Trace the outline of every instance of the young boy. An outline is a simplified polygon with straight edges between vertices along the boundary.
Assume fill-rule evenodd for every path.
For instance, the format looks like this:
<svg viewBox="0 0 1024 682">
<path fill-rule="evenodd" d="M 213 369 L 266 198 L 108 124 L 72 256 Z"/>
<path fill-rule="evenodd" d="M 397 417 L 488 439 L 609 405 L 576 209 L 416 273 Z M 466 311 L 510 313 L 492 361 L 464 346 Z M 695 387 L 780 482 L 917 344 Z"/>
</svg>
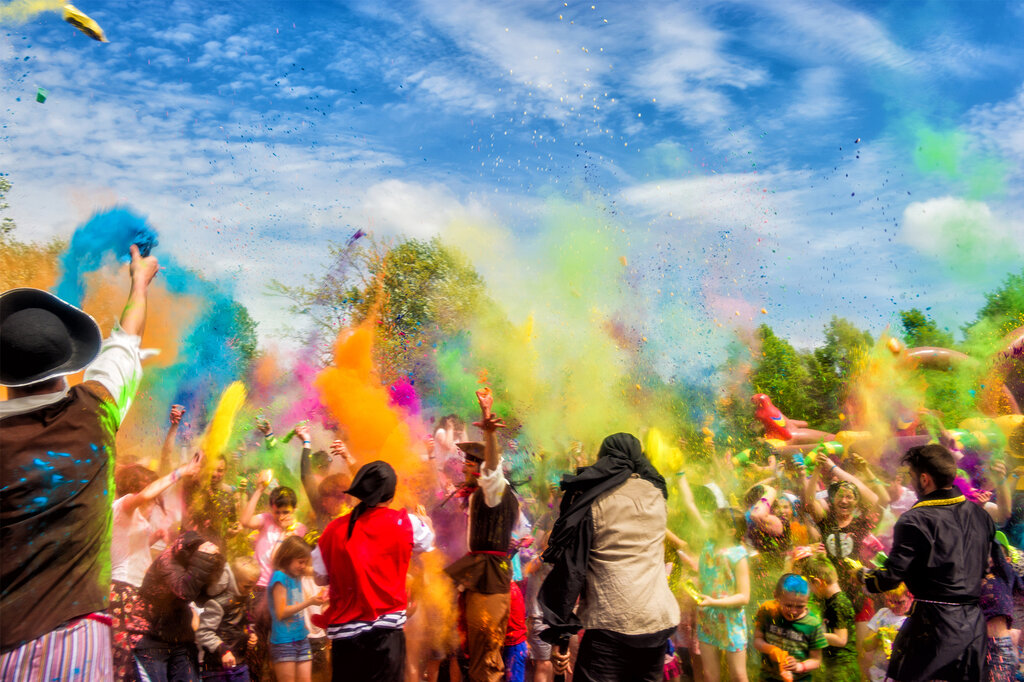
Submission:
<svg viewBox="0 0 1024 682">
<path fill-rule="evenodd" d="M 874 658 L 869 673 L 872 682 L 883 682 L 887 677 L 887 670 L 892 648 L 892 641 L 906 619 L 913 602 L 913 597 L 901 582 L 896 589 L 884 593 L 886 606 L 878 610 L 868 623 L 868 628 L 871 633 L 864 641 L 865 651 L 874 652 Z"/>
<path fill-rule="evenodd" d="M 781 576 L 774 590 L 775 599 L 763 603 L 755 615 L 754 646 L 762 655 L 761 668 L 759 679 L 763 682 L 781 682 L 811 680 L 811 672 L 821 667 L 822 651 L 827 645 L 821 619 L 808 612 L 809 584 L 805 578 L 796 574 L 788 573 Z"/>
<path fill-rule="evenodd" d="M 211 598 L 201 605 L 203 609 L 196 635 L 196 641 L 206 652 L 203 663 L 204 679 L 223 679 L 241 682 L 249 679 L 248 670 L 245 665 L 247 646 L 255 636 L 247 634 L 247 615 L 251 594 L 260 576 L 260 566 L 253 557 L 240 557 L 231 562 L 230 566 L 226 567 L 214 586 L 208 589 Z"/>
<path fill-rule="evenodd" d="M 811 591 L 821 604 L 821 615 L 828 645 L 824 652 L 822 668 L 824 672 L 822 679 L 837 682 L 859 682 L 861 678 L 855 632 L 855 613 L 850 599 L 841 589 L 838 582 L 838 574 L 830 559 L 824 554 L 816 554 L 805 561 L 802 572 L 809 582 Z"/>
</svg>

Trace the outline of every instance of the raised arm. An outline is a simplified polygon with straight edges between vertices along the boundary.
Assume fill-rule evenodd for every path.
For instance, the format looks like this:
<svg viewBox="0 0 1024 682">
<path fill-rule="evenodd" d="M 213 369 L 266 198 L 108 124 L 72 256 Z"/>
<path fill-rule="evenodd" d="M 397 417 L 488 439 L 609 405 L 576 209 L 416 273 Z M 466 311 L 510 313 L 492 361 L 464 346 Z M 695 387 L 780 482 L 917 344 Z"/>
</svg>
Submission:
<svg viewBox="0 0 1024 682">
<path fill-rule="evenodd" d="M 697 524 L 703 533 L 707 531 L 707 524 L 703 517 L 696 506 L 693 494 L 684 471 L 679 473 L 677 477 L 677 486 L 680 493 L 684 508 L 693 523 Z"/>
<path fill-rule="evenodd" d="M 139 493 L 126 495 L 122 504 L 125 512 L 129 513 L 140 505 L 153 500 L 181 478 L 198 476 L 202 465 L 202 458 L 197 455 L 186 465 L 182 466 L 163 477 L 151 483 Z"/>
<path fill-rule="evenodd" d="M 498 448 L 496 432 L 498 428 L 505 428 L 503 420 L 493 415 L 491 411 L 493 403 L 493 396 L 489 388 L 483 388 L 476 392 L 481 411 L 481 421 L 473 424 L 482 429 L 484 436 L 485 453 L 484 470 L 493 472 L 500 466 L 500 452 Z"/>
<path fill-rule="evenodd" d="M 310 431 L 308 425 L 304 424 L 300 424 L 295 427 L 295 434 L 300 437 L 302 442 L 302 450 L 300 456 L 300 478 L 310 504 L 314 510 L 319 510 L 320 502 L 318 490 L 318 483 L 312 469 Z"/>
<path fill-rule="evenodd" d="M 860 495 L 860 499 L 863 507 L 868 510 L 877 510 L 879 505 L 879 496 L 858 477 L 851 473 L 845 471 L 833 462 L 829 469 L 829 474 L 842 481 L 850 483 L 856 487 Z"/>
<path fill-rule="evenodd" d="M 808 511 L 815 522 L 820 524 L 825 518 L 828 512 L 821 501 L 817 499 L 817 470 L 816 472 L 805 475 L 803 489 L 803 502 L 805 507 Z"/>
<path fill-rule="evenodd" d="M 185 411 L 184 406 L 178 405 L 172 405 L 169 418 L 170 420 L 170 425 L 162 446 L 159 467 L 159 472 L 163 474 L 171 471 L 171 457 L 181 419 Z"/>
<path fill-rule="evenodd" d="M 762 532 L 772 537 L 779 537 L 784 533 L 785 527 L 781 519 L 770 511 L 778 494 L 773 487 L 768 485 L 762 485 L 763 492 L 762 497 L 749 509 L 750 519 Z"/>
<path fill-rule="evenodd" d="M 254 492 L 245 505 L 240 509 L 239 516 L 239 523 L 244 527 L 252 529 L 259 529 L 262 525 L 262 518 L 256 514 L 256 509 L 269 483 L 268 471 L 263 471 L 259 477 Z"/>
<path fill-rule="evenodd" d="M 131 285 L 127 302 L 120 318 L 120 328 L 128 334 L 141 337 L 145 326 L 149 285 L 158 272 L 159 266 L 156 257 L 152 256 L 142 257 L 137 246 L 133 243 L 130 247 L 131 260 L 130 271 Z"/>
</svg>

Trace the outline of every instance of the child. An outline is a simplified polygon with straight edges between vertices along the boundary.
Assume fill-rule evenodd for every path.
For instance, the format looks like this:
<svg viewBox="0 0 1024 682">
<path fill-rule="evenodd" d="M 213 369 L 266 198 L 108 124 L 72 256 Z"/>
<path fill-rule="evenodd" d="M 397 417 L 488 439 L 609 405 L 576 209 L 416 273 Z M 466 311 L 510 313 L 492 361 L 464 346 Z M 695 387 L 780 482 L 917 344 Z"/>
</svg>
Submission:
<svg viewBox="0 0 1024 682">
<path fill-rule="evenodd" d="M 774 591 L 775 599 L 762 604 L 755 617 L 754 648 L 762 654 L 761 668 L 759 679 L 763 682 L 781 682 L 811 680 L 811 672 L 821 667 L 822 651 L 827 645 L 821 620 L 808 612 L 809 585 L 806 579 L 799 575 L 788 573 L 780 576 Z"/>
<path fill-rule="evenodd" d="M 506 670 L 505 678 L 506 682 L 525 682 L 526 664 L 528 654 L 525 609 L 525 601 L 521 590 L 516 582 L 512 581 L 510 585 L 510 607 L 505 642 L 502 653 Z"/>
<path fill-rule="evenodd" d="M 748 641 L 745 610 L 750 598 L 750 581 L 747 551 L 738 541 L 747 532 L 743 512 L 725 507 L 715 511 L 713 531 L 702 551 L 698 562 L 701 597 L 699 604 L 701 608 L 698 624 L 698 638 L 701 644 L 702 663 L 706 681 L 717 682 L 721 678 L 720 663 L 720 652 L 724 651 L 731 679 L 741 682 L 746 682 L 746 649 Z"/>
<path fill-rule="evenodd" d="M 868 623 L 869 635 L 865 640 L 863 645 L 866 651 L 875 652 L 873 662 L 869 671 L 871 682 L 884 682 L 887 678 L 888 661 L 891 655 L 892 641 L 906 619 L 913 602 L 913 597 L 901 582 L 897 588 L 883 594 L 886 606 L 877 611 Z"/>
<path fill-rule="evenodd" d="M 305 623 L 301 613 L 307 606 L 324 604 L 325 599 L 319 594 L 303 599 L 301 578 L 311 568 L 311 549 L 302 538 L 291 536 L 284 540 L 274 555 L 274 571 L 268 584 L 267 595 L 271 621 L 271 628 L 269 640 L 270 656 L 274 666 L 274 672 L 279 682 L 311 682 L 312 656 Z"/>
<path fill-rule="evenodd" d="M 854 611 L 850 599 L 841 589 L 838 583 L 838 572 L 825 554 L 816 554 L 805 561 L 802 572 L 809 582 L 811 590 L 822 605 L 821 614 L 828 646 L 824 653 L 823 661 L 824 679 L 837 682 L 858 682 L 861 678 L 856 641 Z"/>
<path fill-rule="evenodd" d="M 260 574 L 260 567 L 253 557 L 239 557 L 225 568 L 216 584 L 208 590 L 210 597 L 202 606 L 199 626 L 196 631 L 196 641 L 207 653 L 203 662 L 203 679 L 217 679 L 245 682 L 249 681 L 249 671 L 244 662 L 247 647 L 250 637 L 246 632 L 249 598 Z"/>
</svg>

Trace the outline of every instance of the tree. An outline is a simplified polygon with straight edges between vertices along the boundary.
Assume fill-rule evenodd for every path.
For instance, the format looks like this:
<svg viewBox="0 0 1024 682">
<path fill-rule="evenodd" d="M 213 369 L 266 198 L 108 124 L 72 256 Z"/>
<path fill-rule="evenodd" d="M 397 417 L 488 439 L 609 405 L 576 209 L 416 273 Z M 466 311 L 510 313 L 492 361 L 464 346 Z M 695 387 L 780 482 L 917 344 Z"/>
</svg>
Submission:
<svg viewBox="0 0 1024 682">
<path fill-rule="evenodd" d="M 6 177 L 0 176 L 0 212 L 4 211 L 9 208 L 9 204 L 6 199 L 7 194 L 10 190 L 12 186 Z M 14 220 L 6 215 L 0 221 L 0 240 L 10 235 L 16 227 Z"/>
<path fill-rule="evenodd" d="M 807 419 L 814 427 L 829 431 L 839 430 L 843 425 L 839 417 L 847 398 L 849 381 L 857 363 L 873 342 L 870 333 L 859 329 L 848 320 L 833 316 L 825 328 L 825 343 L 805 356 L 810 379 L 809 395 L 813 408 Z"/>
<path fill-rule="evenodd" d="M 938 327 L 934 320 L 916 308 L 907 311 L 903 311 L 899 313 L 903 330 L 903 339 L 909 347 L 923 346 L 935 346 L 949 348 L 954 345 L 954 339 L 951 333 Z"/>
<path fill-rule="evenodd" d="M 814 413 L 814 405 L 809 394 L 811 377 L 806 365 L 805 357 L 800 354 L 785 339 L 778 337 L 768 325 L 763 324 L 756 330 L 761 347 L 761 358 L 755 358 L 755 366 L 751 379 L 753 389 L 758 393 L 766 393 L 780 410 L 790 418 L 803 419 Z"/>
<path fill-rule="evenodd" d="M 999 289 L 993 292 L 985 294 L 986 303 L 978 312 L 975 322 L 965 332 L 985 322 L 987 327 L 994 329 L 1000 334 L 1006 334 L 1018 327 L 1024 325 L 1024 268 L 1020 273 L 1008 275 Z"/>
<path fill-rule="evenodd" d="M 390 247 L 370 240 L 356 245 L 351 239 L 346 245 L 331 244 L 332 265 L 328 272 L 310 286 L 290 287 L 274 281 L 271 292 L 292 299 L 291 311 L 312 321 L 313 334 L 306 332 L 304 340 L 318 347 L 321 360 L 330 362 L 329 345 L 342 328 L 371 319 L 377 322 L 375 352 L 382 378 L 388 382 L 415 374 L 424 357 L 424 347 L 429 348 L 438 340 L 452 337 L 467 327 L 466 322 L 483 300 L 484 288 L 481 278 L 464 257 L 444 246 L 437 237 L 429 240 L 408 239 Z"/>
</svg>

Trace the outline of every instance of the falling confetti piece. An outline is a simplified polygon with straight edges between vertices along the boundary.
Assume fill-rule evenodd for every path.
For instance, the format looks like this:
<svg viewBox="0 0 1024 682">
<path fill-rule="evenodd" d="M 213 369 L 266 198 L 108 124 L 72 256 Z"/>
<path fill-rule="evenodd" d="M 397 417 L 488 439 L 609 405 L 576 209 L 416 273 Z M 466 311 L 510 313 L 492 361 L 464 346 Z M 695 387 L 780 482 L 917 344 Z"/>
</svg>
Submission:
<svg viewBox="0 0 1024 682">
<path fill-rule="evenodd" d="M 45 103 L 49 93 L 46 89 L 39 87 L 36 94 L 36 101 L 39 103 Z"/>
<path fill-rule="evenodd" d="M 760 310 L 761 314 L 767 314 L 767 312 L 766 308 L 763 308 Z"/>
<path fill-rule="evenodd" d="M 625 267 L 627 266 L 627 260 L 626 256 L 622 255 L 619 259 L 622 266 Z"/>
</svg>

